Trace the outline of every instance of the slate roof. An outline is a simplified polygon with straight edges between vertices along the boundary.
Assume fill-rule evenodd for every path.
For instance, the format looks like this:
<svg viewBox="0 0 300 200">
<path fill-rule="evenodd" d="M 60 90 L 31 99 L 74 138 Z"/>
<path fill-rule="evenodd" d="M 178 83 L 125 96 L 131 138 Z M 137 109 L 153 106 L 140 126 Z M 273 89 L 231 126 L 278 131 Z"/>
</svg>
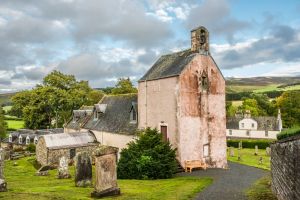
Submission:
<svg viewBox="0 0 300 200">
<path fill-rule="evenodd" d="M 92 133 L 88 132 L 77 132 L 75 133 L 68 133 L 52 134 L 41 136 L 40 139 L 43 138 L 44 138 L 45 142 L 47 148 L 53 149 L 60 148 L 65 148 L 70 147 L 68 148 L 76 147 L 92 145 L 94 145 L 98 144 L 95 137 Z"/>
<path fill-rule="evenodd" d="M 278 129 L 278 124 L 277 119 L 276 117 L 268 116 L 262 116 L 258 117 L 252 117 L 250 118 L 256 121 L 258 126 L 257 129 L 258 130 L 264 130 L 277 131 Z M 226 122 L 226 128 L 229 129 L 239 129 L 239 121 L 245 118 L 241 117 L 227 117 Z"/>
<path fill-rule="evenodd" d="M 83 127 L 83 128 L 87 129 L 100 131 L 113 133 L 126 134 L 134 134 L 137 129 L 137 123 L 130 123 L 130 112 L 134 102 L 137 103 L 137 94 L 126 94 L 124 95 L 111 95 L 103 97 L 99 104 L 107 104 L 106 108 L 105 113 L 98 113 L 98 119 L 94 119 L 94 114 L 90 116 L 88 120 Z"/>
<path fill-rule="evenodd" d="M 165 55 L 161 56 L 148 71 L 139 81 L 152 80 L 158 79 L 175 76 L 180 74 L 185 67 L 197 54 L 193 52 L 189 49 L 182 51 Z"/>
<path fill-rule="evenodd" d="M 161 56 L 147 72 L 139 81 L 140 82 L 148 80 L 153 80 L 170 77 L 174 76 L 178 76 L 191 61 L 195 56 L 200 55 L 196 52 L 192 52 L 191 49 L 186 49 L 188 50 L 185 50 L 169 54 Z M 218 66 L 213 58 L 210 54 L 201 54 L 202 55 L 209 56 L 215 64 L 217 67 L 221 75 L 224 77 Z"/>
<path fill-rule="evenodd" d="M 94 106 L 84 106 L 79 109 L 81 110 L 74 110 L 73 112 L 73 116 L 69 122 L 64 126 L 67 128 L 72 129 L 79 130 L 83 124 L 87 121 L 92 114 L 93 114 Z"/>
</svg>

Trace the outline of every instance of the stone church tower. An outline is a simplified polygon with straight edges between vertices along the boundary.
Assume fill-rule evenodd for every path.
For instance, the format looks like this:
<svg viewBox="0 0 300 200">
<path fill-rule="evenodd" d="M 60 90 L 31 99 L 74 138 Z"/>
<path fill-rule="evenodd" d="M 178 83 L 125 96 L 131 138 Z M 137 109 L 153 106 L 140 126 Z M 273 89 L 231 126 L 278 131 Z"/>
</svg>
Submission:
<svg viewBox="0 0 300 200">
<path fill-rule="evenodd" d="M 201 26 L 191 31 L 191 48 L 189 49 L 161 56 L 156 62 L 139 81 L 138 90 L 138 128 L 144 128 L 148 127 L 157 128 L 163 135 L 164 139 L 170 141 L 173 147 L 177 149 L 177 158 L 183 167 L 186 160 L 200 160 L 207 163 L 210 168 L 223 168 L 227 166 L 226 153 L 226 131 L 225 96 L 225 80 L 222 74 L 209 51 L 209 33 L 206 28 Z"/>
</svg>

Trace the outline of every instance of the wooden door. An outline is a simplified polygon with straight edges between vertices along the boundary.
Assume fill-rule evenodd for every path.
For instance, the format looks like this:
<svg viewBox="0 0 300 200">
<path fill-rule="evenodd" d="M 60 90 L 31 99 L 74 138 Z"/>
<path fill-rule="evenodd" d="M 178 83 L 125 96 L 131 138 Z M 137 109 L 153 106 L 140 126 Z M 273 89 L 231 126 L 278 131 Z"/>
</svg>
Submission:
<svg viewBox="0 0 300 200">
<path fill-rule="evenodd" d="M 163 124 L 160 129 L 162 130 L 160 130 L 163 138 L 163 141 L 167 141 L 168 140 L 167 135 L 167 126 L 163 126 Z"/>
</svg>

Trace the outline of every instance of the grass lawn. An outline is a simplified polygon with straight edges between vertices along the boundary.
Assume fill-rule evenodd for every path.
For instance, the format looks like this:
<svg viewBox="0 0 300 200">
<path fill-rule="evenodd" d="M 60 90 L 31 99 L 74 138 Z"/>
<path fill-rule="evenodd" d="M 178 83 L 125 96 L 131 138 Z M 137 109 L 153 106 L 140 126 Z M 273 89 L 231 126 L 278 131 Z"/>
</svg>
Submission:
<svg viewBox="0 0 300 200">
<path fill-rule="evenodd" d="M 234 148 L 234 157 L 230 157 L 229 153 L 229 149 L 227 152 L 227 158 L 229 161 L 236 162 L 242 164 L 259 168 L 263 169 L 270 170 L 270 156 L 266 156 L 266 151 L 261 149 L 258 149 L 258 155 L 256 156 L 254 155 L 255 149 L 250 149 L 244 148 L 241 150 L 242 156 L 242 160 L 240 161 L 238 161 L 238 149 L 236 148 Z M 263 164 L 259 164 L 259 159 L 262 155 L 263 160 Z"/>
<path fill-rule="evenodd" d="M 24 128 L 24 121 L 16 120 L 5 120 L 7 123 L 9 129 L 17 129 L 15 130 L 19 129 Z"/>
<path fill-rule="evenodd" d="M 272 193 L 271 186 L 271 178 L 269 175 L 258 180 L 246 193 L 248 200 L 277 200 L 276 196 Z"/>
<path fill-rule="evenodd" d="M 93 188 L 78 188 L 74 186 L 74 177 L 71 179 L 56 179 L 57 170 L 51 170 L 50 175 L 45 177 L 35 176 L 36 169 L 33 167 L 32 162 L 34 161 L 34 157 L 28 157 L 16 161 L 19 166 L 13 166 L 13 161 L 6 161 L 5 166 L 5 177 L 8 184 L 8 192 L 1 193 L 0 200 L 9 199 L 17 199 L 30 200 L 37 199 L 42 200 L 47 199 L 60 200 L 67 199 L 65 200 L 74 199 L 91 199 L 90 194 L 93 190 Z M 159 200 L 166 199 L 170 200 L 174 199 L 191 199 L 199 192 L 212 183 L 212 178 L 182 177 L 176 177 L 176 178 L 160 180 L 118 180 L 119 187 L 121 188 L 121 196 L 112 198 L 104 198 L 107 199 L 129 200 L 136 199 L 148 199 Z M 71 174 L 74 175 L 74 167 L 70 167 Z"/>
</svg>

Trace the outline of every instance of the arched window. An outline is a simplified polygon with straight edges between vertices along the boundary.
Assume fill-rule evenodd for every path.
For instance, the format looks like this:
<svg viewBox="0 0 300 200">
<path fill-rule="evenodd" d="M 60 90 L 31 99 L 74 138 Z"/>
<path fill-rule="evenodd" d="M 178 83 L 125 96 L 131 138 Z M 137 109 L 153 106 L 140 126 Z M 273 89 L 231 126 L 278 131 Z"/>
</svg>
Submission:
<svg viewBox="0 0 300 200">
<path fill-rule="evenodd" d="M 34 144 L 37 144 L 38 140 L 38 138 L 36 136 L 34 139 Z"/>
<path fill-rule="evenodd" d="M 19 144 L 22 144 L 22 136 L 19 136 Z"/>
<path fill-rule="evenodd" d="M 12 142 L 12 135 L 9 135 L 9 142 Z"/>
<path fill-rule="evenodd" d="M 30 144 L 30 138 L 28 137 L 26 137 L 26 145 Z"/>
</svg>

